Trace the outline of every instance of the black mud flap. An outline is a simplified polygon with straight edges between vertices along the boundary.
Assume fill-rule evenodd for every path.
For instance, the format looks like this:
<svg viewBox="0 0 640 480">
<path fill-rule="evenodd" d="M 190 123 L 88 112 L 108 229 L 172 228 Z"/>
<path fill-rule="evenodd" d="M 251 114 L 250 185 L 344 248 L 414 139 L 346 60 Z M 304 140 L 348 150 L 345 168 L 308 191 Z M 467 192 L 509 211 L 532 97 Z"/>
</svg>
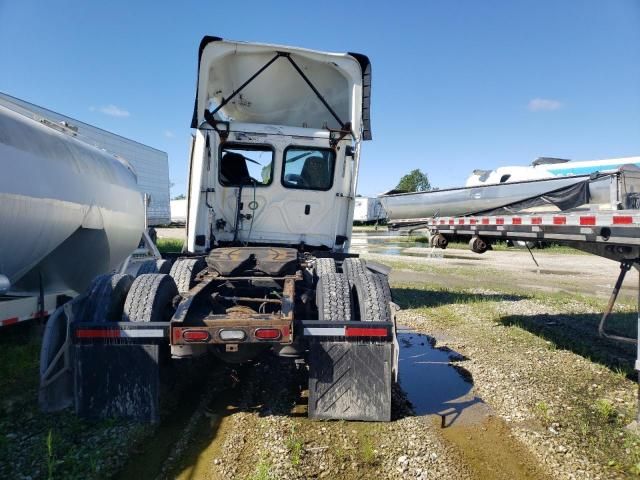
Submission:
<svg viewBox="0 0 640 480">
<path fill-rule="evenodd" d="M 361 343 L 338 341 L 317 341 L 310 344 L 309 361 L 309 397 L 308 416 L 313 419 L 336 419 L 370 421 L 389 421 L 391 417 L 391 391 L 393 359 L 393 343 Z"/>
<path fill-rule="evenodd" d="M 91 418 L 125 417 L 142 422 L 157 422 L 159 418 L 159 389 L 160 385 L 159 370 L 160 345 L 130 344 L 74 345 L 74 372 L 76 413 L 81 416 Z"/>
</svg>

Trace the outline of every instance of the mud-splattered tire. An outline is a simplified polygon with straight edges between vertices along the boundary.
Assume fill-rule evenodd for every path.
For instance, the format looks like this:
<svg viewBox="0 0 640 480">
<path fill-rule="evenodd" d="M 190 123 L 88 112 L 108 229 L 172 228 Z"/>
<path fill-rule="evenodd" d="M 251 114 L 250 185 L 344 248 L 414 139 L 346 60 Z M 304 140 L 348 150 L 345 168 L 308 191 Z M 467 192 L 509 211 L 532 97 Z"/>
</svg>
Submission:
<svg viewBox="0 0 640 480">
<path fill-rule="evenodd" d="M 173 313 L 173 299 L 178 293 L 176 285 L 172 277 L 165 274 L 144 274 L 137 277 L 133 283 L 127 296 L 122 317 L 122 321 L 127 322 L 159 322 L 168 321 L 171 317 Z"/>
<path fill-rule="evenodd" d="M 184 259 L 180 259 L 176 260 L 170 270 L 169 275 L 174 279 L 179 293 L 186 293 L 191 289 L 194 283 L 196 275 L 206 267 L 206 262 L 201 258 L 188 258 Z"/>
<path fill-rule="evenodd" d="M 332 258 L 316 258 L 314 270 L 314 274 L 316 281 L 323 275 L 328 274 L 336 273 L 336 269 L 335 260 Z"/>
<path fill-rule="evenodd" d="M 342 268 L 343 272 L 350 280 L 354 280 L 356 276 L 361 275 L 368 274 L 369 270 L 367 269 L 366 264 L 363 259 L 357 258 L 345 258 L 342 264 Z"/>
<path fill-rule="evenodd" d="M 134 280 L 133 276 L 126 274 L 108 274 L 97 277 L 93 282 L 83 310 L 81 321 L 100 323 L 101 322 L 119 322 L 122 316 L 125 300 Z"/>
<path fill-rule="evenodd" d="M 317 284 L 316 291 L 316 303 L 318 310 L 318 318 L 322 321 L 350 321 L 353 317 L 353 302 L 351 292 L 351 284 L 348 278 L 344 274 L 336 273 L 326 273 L 320 277 Z"/>
<path fill-rule="evenodd" d="M 392 320 L 393 316 L 390 303 L 392 299 L 387 277 L 383 275 L 370 273 L 358 275 L 353 281 L 359 309 L 361 321 L 375 321 L 388 322 Z"/>
</svg>

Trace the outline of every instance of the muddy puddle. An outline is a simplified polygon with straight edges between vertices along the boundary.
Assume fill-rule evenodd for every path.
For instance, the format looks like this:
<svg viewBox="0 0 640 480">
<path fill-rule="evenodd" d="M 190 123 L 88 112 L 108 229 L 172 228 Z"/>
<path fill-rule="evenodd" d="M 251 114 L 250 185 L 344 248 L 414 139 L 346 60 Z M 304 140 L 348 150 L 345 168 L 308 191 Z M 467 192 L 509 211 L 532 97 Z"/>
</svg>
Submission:
<svg viewBox="0 0 640 480">
<path fill-rule="evenodd" d="M 447 348 L 436 348 L 432 337 L 402 328 L 398 333 L 398 340 L 400 347 L 399 377 L 400 385 L 412 405 L 416 415 L 433 415 L 440 419 L 442 427 L 449 427 L 453 425 L 479 423 L 490 414 L 490 408 L 474 394 L 471 376 L 458 362 L 465 360 L 463 356 Z"/>
<path fill-rule="evenodd" d="M 432 337 L 406 329 L 399 329 L 398 336 L 400 347 L 400 385 L 412 405 L 416 415 L 432 416 L 435 424 L 440 427 L 440 435 L 458 451 L 476 478 L 507 479 L 536 479 L 547 478 L 534 457 L 512 434 L 508 425 L 493 414 L 489 406 L 485 403 L 474 392 L 471 374 L 459 364 L 468 359 L 446 347 L 436 347 Z"/>
</svg>

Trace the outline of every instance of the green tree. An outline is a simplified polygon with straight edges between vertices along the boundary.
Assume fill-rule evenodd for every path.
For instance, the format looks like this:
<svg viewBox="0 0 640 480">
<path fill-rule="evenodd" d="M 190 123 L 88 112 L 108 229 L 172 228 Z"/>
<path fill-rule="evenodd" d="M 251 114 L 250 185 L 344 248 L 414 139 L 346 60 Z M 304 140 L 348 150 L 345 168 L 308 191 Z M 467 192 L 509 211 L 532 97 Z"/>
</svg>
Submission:
<svg viewBox="0 0 640 480">
<path fill-rule="evenodd" d="M 183 194 L 181 194 L 176 196 L 171 200 L 179 200 L 186 199 L 186 196 Z"/>
<path fill-rule="evenodd" d="M 427 174 L 422 172 L 420 169 L 415 169 L 402 177 L 396 187 L 397 190 L 401 190 L 409 192 L 415 192 L 428 191 L 432 189 Z"/>
</svg>

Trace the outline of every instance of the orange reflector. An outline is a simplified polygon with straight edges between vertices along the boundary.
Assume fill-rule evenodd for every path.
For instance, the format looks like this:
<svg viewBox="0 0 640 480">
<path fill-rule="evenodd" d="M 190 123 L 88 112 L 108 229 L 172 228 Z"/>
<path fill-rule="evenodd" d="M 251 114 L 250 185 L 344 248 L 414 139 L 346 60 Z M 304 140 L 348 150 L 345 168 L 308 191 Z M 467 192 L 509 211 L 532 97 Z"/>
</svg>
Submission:
<svg viewBox="0 0 640 480">
<path fill-rule="evenodd" d="M 275 340 L 281 338 L 281 333 L 279 329 L 273 328 L 259 328 L 261 329 L 256 329 L 254 333 L 256 338 L 263 340 Z"/>
<path fill-rule="evenodd" d="M 355 327 L 345 327 L 345 337 L 388 337 L 388 330 L 385 328 L 377 328 Z"/>
<path fill-rule="evenodd" d="M 190 342 L 207 342 L 210 337 L 208 331 L 204 330 L 185 330 L 182 335 L 184 340 Z"/>
</svg>

